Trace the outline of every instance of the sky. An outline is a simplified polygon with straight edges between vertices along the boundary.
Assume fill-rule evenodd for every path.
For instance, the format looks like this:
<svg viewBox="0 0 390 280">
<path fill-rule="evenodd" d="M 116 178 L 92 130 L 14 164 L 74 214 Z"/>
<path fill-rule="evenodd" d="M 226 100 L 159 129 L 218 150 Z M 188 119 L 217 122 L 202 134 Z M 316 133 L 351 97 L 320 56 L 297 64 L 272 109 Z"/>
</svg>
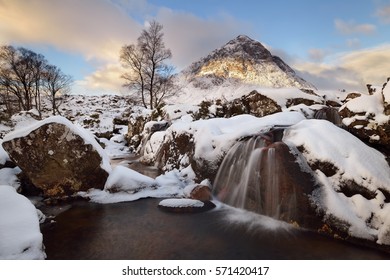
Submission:
<svg viewBox="0 0 390 280">
<path fill-rule="evenodd" d="M 74 80 L 73 92 L 83 94 L 112 93 L 126 93 L 126 89 L 121 86 L 123 82 L 120 77 L 124 70 L 119 63 L 119 51 L 122 45 L 135 43 L 141 32 L 151 20 L 156 20 L 163 25 L 165 46 L 172 51 L 173 56 L 170 62 L 179 71 L 239 35 L 246 35 L 262 43 L 275 55 L 279 56 L 304 78 L 321 89 L 340 89 L 365 91 L 366 84 L 382 85 L 390 75 L 390 0 L 234 0 L 198 0 L 194 1 L 166 0 L 0 0 L 0 45 L 22 46 L 44 55 L 49 62 L 60 67 L 64 73 L 72 75 Z"/>
</svg>

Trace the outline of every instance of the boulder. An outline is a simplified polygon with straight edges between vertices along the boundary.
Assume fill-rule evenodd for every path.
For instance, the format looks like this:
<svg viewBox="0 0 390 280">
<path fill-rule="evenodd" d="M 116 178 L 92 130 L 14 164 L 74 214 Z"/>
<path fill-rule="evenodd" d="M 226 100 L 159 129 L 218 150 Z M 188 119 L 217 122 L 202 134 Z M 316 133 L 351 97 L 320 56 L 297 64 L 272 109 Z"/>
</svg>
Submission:
<svg viewBox="0 0 390 280">
<path fill-rule="evenodd" d="M 277 102 L 270 98 L 254 90 L 255 91 L 253 91 L 247 95 L 242 97 L 241 100 L 242 102 L 248 110 L 249 114 L 253 115 L 257 117 L 261 117 L 282 111 L 281 107 L 277 104 Z"/>
<path fill-rule="evenodd" d="M 103 189 L 105 183 L 111 168 L 107 157 L 102 149 L 91 135 L 83 129 L 74 125 L 69 121 L 62 117 L 52 117 L 37 123 L 23 131 L 17 131 L 7 135 L 4 139 L 3 146 L 11 158 L 36 187 L 42 189 L 44 195 L 48 197 L 62 197 L 72 195 L 80 191 L 85 191 L 91 188 Z"/>
<path fill-rule="evenodd" d="M 208 186 L 199 184 L 199 185 L 194 186 L 191 190 L 189 194 L 189 198 L 202 201 L 210 201 L 212 198 L 211 190 Z"/>
</svg>

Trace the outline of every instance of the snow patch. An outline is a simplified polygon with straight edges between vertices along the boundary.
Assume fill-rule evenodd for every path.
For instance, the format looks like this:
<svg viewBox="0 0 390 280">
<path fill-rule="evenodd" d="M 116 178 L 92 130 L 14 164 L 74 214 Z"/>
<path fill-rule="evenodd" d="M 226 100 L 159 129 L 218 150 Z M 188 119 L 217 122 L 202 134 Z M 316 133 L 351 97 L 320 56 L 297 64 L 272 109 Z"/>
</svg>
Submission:
<svg viewBox="0 0 390 280">
<path fill-rule="evenodd" d="M 193 199 L 183 198 L 178 199 L 172 198 L 173 199 L 168 199 L 162 200 L 159 204 L 159 206 L 173 208 L 177 208 L 194 207 L 198 208 L 199 207 L 203 207 L 204 205 L 205 204 L 201 201 Z"/>
<path fill-rule="evenodd" d="M 39 218 L 36 209 L 30 201 L 25 197 L 17 193 L 13 187 L 4 185 L 0 185 L 0 259 L 44 259 L 46 255 L 43 249 L 43 238 L 39 226 Z"/>
</svg>

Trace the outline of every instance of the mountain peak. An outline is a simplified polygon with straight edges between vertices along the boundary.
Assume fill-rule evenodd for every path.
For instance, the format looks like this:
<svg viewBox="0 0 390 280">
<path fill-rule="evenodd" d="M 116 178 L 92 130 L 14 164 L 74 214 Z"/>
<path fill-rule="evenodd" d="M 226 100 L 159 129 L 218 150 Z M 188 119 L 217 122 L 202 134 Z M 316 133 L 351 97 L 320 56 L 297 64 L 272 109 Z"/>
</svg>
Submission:
<svg viewBox="0 0 390 280">
<path fill-rule="evenodd" d="M 316 88 L 298 76 L 293 69 L 284 62 L 281 58 L 272 55 L 270 51 L 259 42 L 245 35 L 239 35 L 221 47 L 213 51 L 207 56 L 194 63 L 182 72 L 188 79 L 193 81 L 199 78 L 204 77 L 209 78 L 211 84 L 217 85 L 228 81 L 241 82 L 249 84 L 254 84 L 265 87 L 272 87 L 276 88 L 285 87 L 310 88 Z M 196 85 L 200 83 L 195 81 Z"/>
<path fill-rule="evenodd" d="M 230 40 L 230 41 L 220 48 L 214 51 L 213 53 L 220 57 L 226 56 L 235 57 L 239 57 L 243 59 L 256 59 L 254 60 L 263 59 L 272 59 L 271 53 L 259 42 L 245 35 L 239 35 L 234 39 Z"/>
</svg>

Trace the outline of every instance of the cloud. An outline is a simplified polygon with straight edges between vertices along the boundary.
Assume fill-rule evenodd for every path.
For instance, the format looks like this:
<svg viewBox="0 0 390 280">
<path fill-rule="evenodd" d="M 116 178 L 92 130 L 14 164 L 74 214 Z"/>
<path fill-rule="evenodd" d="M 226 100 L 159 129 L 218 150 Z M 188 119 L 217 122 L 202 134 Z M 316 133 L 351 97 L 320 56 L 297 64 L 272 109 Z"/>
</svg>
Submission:
<svg viewBox="0 0 390 280">
<path fill-rule="evenodd" d="M 365 91 L 367 84 L 382 85 L 390 75 L 390 44 L 386 44 L 378 47 L 360 50 L 334 55 L 330 63 L 315 63 L 301 62 L 297 61 L 293 66 L 303 77 L 321 89 L 343 89 Z"/>
<path fill-rule="evenodd" d="M 346 22 L 342 20 L 338 19 L 337 18 L 334 22 L 335 27 L 337 31 L 344 35 L 359 34 L 367 35 L 371 35 L 375 33 L 376 31 L 376 26 L 372 24 L 358 24 L 352 21 Z"/>
<path fill-rule="evenodd" d="M 308 50 L 309 58 L 312 60 L 317 61 L 319 62 L 323 60 L 326 55 L 326 51 L 325 51 L 321 49 L 313 48 Z"/>
<path fill-rule="evenodd" d="M 0 32 L 2 36 L 0 43 L 5 44 L 31 45 L 33 44 L 53 46 L 61 51 L 73 52 L 81 54 L 88 60 L 109 61 L 117 58 L 120 47 L 124 42 L 134 40 L 142 27 L 138 23 L 129 17 L 112 2 L 103 0 L 69 0 L 65 1 L 59 0 L 53 0 L 49 1 L 41 0 L 33 0 L 29 1 L 19 0 L 8 1 L 4 0 L 0 0 Z"/>
<path fill-rule="evenodd" d="M 164 27 L 165 38 L 166 47 L 171 49 L 173 56 L 172 62 L 177 66 L 179 70 L 187 66 L 191 63 L 210 53 L 213 50 L 220 47 L 243 32 L 243 30 L 252 30 L 248 24 L 241 22 L 226 14 L 221 14 L 209 19 L 201 18 L 189 13 L 178 11 L 174 11 L 167 8 L 161 8 L 157 14 L 156 18 Z"/>
<path fill-rule="evenodd" d="M 123 80 L 120 78 L 123 73 L 123 69 L 119 63 L 110 63 L 101 67 L 91 74 L 86 76 L 84 80 L 79 83 L 87 88 L 87 89 L 96 91 L 99 90 L 106 92 L 116 93 L 123 92 L 122 83 L 123 85 Z"/>
<path fill-rule="evenodd" d="M 388 6 L 383 6 L 377 9 L 376 14 L 377 17 L 384 23 L 389 24 L 390 22 L 390 5 L 386 5 Z"/>
</svg>

